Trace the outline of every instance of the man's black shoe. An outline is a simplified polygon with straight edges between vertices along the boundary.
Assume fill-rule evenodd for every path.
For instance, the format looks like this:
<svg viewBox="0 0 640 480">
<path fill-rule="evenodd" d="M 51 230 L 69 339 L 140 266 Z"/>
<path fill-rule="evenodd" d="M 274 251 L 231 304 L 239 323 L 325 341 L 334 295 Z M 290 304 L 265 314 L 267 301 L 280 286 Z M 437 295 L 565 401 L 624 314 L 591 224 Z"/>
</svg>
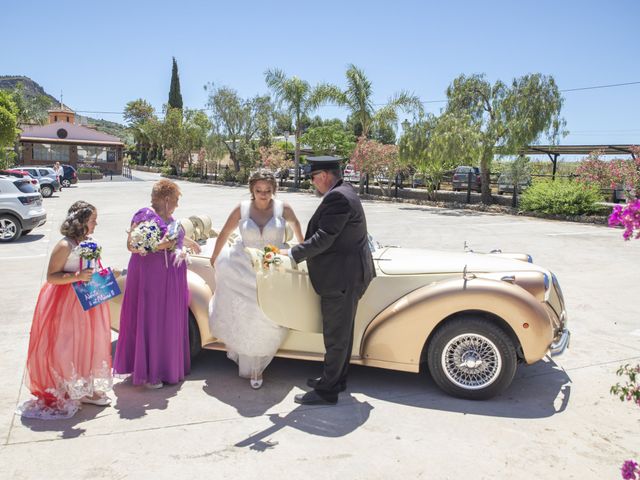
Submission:
<svg viewBox="0 0 640 480">
<path fill-rule="evenodd" d="M 308 386 L 315 389 L 318 385 L 321 378 L 322 377 L 318 377 L 316 378 L 309 378 L 306 383 L 307 385 Z M 346 390 L 346 383 L 341 383 L 338 388 L 338 392 L 342 392 Z"/>
<path fill-rule="evenodd" d="M 313 390 L 304 394 L 299 394 L 295 396 L 295 402 L 304 405 L 335 405 L 338 399 L 337 395 L 333 396 L 321 396 L 317 391 Z"/>
</svg>

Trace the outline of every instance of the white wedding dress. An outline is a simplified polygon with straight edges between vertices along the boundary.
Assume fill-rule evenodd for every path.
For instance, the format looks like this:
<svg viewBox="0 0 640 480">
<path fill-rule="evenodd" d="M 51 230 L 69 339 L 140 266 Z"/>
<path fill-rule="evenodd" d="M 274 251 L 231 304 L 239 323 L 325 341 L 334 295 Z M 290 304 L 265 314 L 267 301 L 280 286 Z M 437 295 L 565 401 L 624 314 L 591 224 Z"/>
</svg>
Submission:
<svg viewBox="0 0 640 480">
<path fill-rule="evenodd" d="M 250 216 L 251 200 L 241 202 L 241 218 L 239 224 L 240 236 L 233 245 L 224 247 L 215 262 L 216 289 L 209 306 L 209 321 L 212 334 L 223 342 L 227 349 L 227 356 L 238 364 L 240 377 L 251 378 L 252 374 L 260 374 L 267 367 L 288 333 L 288 329 L 277 325 L 268 318 L 259 307 L 257 300 L 256 273 L 245 247 L 261 249 L 270 244 L 284 249 L 286 223 L 283 217 L 283 202 L 273 199 L 273 216 L 261 230 Z"/>
</svg>

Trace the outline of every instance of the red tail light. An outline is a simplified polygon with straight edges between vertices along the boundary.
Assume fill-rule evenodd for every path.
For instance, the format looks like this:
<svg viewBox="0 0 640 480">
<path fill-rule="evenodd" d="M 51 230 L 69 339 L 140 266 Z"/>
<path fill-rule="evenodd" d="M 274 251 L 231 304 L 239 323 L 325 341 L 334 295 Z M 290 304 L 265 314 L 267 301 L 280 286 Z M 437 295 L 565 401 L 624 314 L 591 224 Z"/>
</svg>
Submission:
<svg viewBox="0 0 640 480">
<path fill-rule="evenodd" d="M 23 205 L 28 205 L 33 204 L 38 202 L 39 196 L 31 196 L 27 197 L 23 196 L 18 197 L 18 198 Z"/>
</svg>

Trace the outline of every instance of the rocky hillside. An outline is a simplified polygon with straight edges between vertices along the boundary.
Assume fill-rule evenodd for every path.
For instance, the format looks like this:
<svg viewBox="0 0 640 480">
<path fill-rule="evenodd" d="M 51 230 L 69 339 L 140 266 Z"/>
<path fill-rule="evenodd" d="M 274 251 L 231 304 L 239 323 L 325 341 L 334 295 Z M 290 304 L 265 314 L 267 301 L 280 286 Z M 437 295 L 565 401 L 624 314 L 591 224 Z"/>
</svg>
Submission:
<svg viewBox="0 0 640 480">
<path fill-rule="evenodd" d="M 10 76 L 0 76 L 0 89 L 12 90 L 16 87 L 18 83 L 23 83 L 25 94 L 31 96 L 43 95 L 50 99 L 54 105 L 58 105 L 60 101 L 45 91 L 44 88 L 30 78 L 25 76 Z M 84 116 L 77 115 L 81 118 L 82 123 L 93 126 L 99 131 L 120 137 L 125 142 L 130 141 L 129 137 L 130 135 L 126 130 L 125 126 L 116 122 Z M 74 108 L 65 104 L 67 108 L 73 109 Z"/>
</svg>

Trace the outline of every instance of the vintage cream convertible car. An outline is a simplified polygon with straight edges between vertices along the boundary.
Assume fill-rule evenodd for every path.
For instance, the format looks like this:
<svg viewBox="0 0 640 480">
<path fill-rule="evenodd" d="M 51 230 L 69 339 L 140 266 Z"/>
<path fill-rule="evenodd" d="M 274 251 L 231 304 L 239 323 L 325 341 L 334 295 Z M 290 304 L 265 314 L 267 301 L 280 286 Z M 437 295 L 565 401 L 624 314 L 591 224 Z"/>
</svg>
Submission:
<svg viewBox="0 0 640 480">
<path fill-rule="evenodd" d="M 547 355 L 559 355 L 568 345 L 570 336 L 562 293 L 556 277 L 548 270 L 533 263 L 528 255 L 496 252 L 485 254 L 468 251 L 458 253 L 379 246 L 371 242 L 377 275 L 359 302 L 356 320 L 351 363 L 417 373 L 427 366 L 435 383 L 448 394 L 469 399 L 486 399 L 503 391 L 511 384 L 518 363 L 532 364 Z M 250 251 L 258 272 L 258 301 L 264 312 L 275 322 L 291 330 L 278 353 L 280 357 L 322 361 L 324 351 L 319 300 L 310 283 L 305 262 L 294 266 L 287 257 L 280 266 L 264 271 L 258 267 L 261 263 L 256 251 Z M 191 354 L 195 356 L 203 348 L 224 350 L 225 346 L 210 334 L 208 323 L 208 303 L 215 289 L 214 273 L 208 259 L 216 233 L 211 231 L 208 217 L 200 216 L 181 220 L 188 235 L 205 245 L 203 254 L 192 256 L 187 278 L 191 295 L 189 318 Z M 122 295 L 111 301 L 112 327 L 117 331 Z M 126 275 L 119 279 L 123 291 Z"/>
</svg>

